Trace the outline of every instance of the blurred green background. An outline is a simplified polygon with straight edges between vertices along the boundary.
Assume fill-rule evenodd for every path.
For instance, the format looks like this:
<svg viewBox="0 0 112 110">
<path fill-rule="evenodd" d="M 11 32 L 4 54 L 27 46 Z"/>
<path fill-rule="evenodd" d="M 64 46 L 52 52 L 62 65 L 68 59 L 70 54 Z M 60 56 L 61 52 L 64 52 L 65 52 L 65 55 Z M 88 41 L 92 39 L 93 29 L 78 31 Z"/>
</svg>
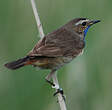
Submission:
<svg viewBox="0 0 112 110">
<path fill-rule="evenodd" d="M 101 19 L 102 22 L 95 25 L 90 29 L 87 35 L 86 40 L 86 46 L 84 54 L 73 61 L 58 71 L 58 76 L 61 87 L 64 89 L 66 95 L 67 101 L 67 106 L 68 110 L 112 110 L 112 0 L 36 0 L 36 5 L 37 5 L 41 21 L 43 25 L 44 31 L 46 34 L 56 29 L 70 20 L 77 17 L 86 17 L 92 19 Z M 9 70 L 3 66 L 4 63 L 20 58 L 26 55 L 33 47 L 39 39 L 38 33 L 30 2 L 30 0 L 0 0 L 0 110 L 60 110 L 59 106 L 56 102 L 56 98 L 52 96 L 55 91 L 45 82 L 44 77 L 50 72 L 47 70 L 40 70 L 33 68 L 30 66 L 25 67 L 18 70 L 14 71 Z"/>
</svg>

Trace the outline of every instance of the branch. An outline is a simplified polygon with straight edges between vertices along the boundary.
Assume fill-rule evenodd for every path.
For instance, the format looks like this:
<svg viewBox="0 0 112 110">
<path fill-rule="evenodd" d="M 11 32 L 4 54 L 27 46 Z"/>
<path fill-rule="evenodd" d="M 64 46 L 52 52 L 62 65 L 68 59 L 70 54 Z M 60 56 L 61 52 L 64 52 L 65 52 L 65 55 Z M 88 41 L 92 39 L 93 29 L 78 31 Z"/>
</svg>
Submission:
<svg viewBox="0 0 112 110">
<path fill-rule="evenodd" d="M 59 93 L 57 94 L 59 105 L 60 103 L 60 109 L 63 110 L 67 110 L 64 97 L 63 97 L 61 93 Z M 56 86 L 57 85 L 58 88 L 57 87 L 56 91 L 57 93 L 57 88 L 58 90 L 60 88 L 59 83 L 57 77 L 57 72 L 54 72 L 56 73 L 52 75 L 53 82 Z"/>
<path fill-rule="evenodd" d="M 41 23 L 40 20 L 36 6 L 35 1 L 36 0 L 31 0 L 31 3 L 33 11 L 36 21 L 38 30 L 39 30 L 40 37 L 43 38 L 44 36 L 43 28 Z M 57 94 L 59 105 L 60 103 L 60 109 L 62 110 L 66 110 L 66 106 L 65 101 L 61 93 L 59 93 Z M 57 73 L 56 73 L 52 75 L 53 82 L 55 85 L 59 85 L 56 87 L 58 87 L 58 88 L 55 88 L 57 93 L 57 89 L 59 89 L 59 86 L 60 88 L 57 77 Z"/>
<path fill-rule="evenodd" d="M 44 36 L 43 28 L 41 23 L 40 20 L 36 6 L 35 1 L 36 0 L 31 0 L 31 3 L 33 11 L 35 18 L 38 30 L 39 30 L 40 37 L 43 38 Z"/>
</svg>

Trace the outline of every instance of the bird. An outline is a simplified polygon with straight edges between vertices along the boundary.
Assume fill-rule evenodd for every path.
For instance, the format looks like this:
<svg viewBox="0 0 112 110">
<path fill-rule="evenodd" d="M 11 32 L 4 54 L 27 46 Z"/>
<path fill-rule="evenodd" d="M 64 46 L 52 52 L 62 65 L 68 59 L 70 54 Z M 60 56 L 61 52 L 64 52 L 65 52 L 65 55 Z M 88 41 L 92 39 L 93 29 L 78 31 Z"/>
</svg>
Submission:
<svg viewBox="0 0 112 110">
<path fill-rule="evenodd" d="M 92 25 L 97 23 L 101 21 L 99 20 L 91 20 L 87 18 L 75 18 L 67 23 L 56 30 L 50 33 L 49 33 L 43 37 L 43 38 L 39 40 L 32 50 L 24 57 L 12 62 L 6 63 L 4 66 L 8 68 L 8 69 L 15 70 L 28 65 L 32 65 L 32 66 L 41 68 L 42 69 L 48 69 L 52 71 L 47 75 L 45 79 L 51 84 L 54 85 L 51 81 L 51 78 L 52 76 L 55 72 L 66 64 L 70 62 L 82 53 L 86 44 L 85 38 L 87 34 L 88 30 Z"/>
</svg>

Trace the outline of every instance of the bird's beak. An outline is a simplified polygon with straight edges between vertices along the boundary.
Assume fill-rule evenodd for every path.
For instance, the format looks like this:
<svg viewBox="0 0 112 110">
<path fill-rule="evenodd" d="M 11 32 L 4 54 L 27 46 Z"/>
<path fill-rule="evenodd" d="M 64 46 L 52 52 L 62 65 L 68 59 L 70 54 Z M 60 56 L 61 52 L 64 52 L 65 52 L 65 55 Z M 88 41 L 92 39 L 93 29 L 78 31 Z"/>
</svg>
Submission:
<svg viewBox="0 0 112 110">
<path fill-rule="evenodd" d="M 102 22 L 99 20 L 91 20 L 89 23 L 90 26 L 99 22 Z"/>
</svg>

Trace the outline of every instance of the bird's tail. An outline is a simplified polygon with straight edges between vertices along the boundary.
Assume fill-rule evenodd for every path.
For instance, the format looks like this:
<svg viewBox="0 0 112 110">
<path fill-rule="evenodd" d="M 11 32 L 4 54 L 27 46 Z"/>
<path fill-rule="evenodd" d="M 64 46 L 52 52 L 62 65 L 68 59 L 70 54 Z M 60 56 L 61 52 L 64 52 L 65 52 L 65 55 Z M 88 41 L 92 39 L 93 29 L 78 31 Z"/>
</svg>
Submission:
<svg viewBox="0 0 112 110">
<path fill-rule="evenodd" d="M 20 59 L 12 62 L 10 62 L 4 65 L 6 67 L 9 69 L 10 69 L 14 70 L 24 66 L 28 64 L 29 60 L 29 57 L 27 56 L 25 57 Z"/>
</svg>

